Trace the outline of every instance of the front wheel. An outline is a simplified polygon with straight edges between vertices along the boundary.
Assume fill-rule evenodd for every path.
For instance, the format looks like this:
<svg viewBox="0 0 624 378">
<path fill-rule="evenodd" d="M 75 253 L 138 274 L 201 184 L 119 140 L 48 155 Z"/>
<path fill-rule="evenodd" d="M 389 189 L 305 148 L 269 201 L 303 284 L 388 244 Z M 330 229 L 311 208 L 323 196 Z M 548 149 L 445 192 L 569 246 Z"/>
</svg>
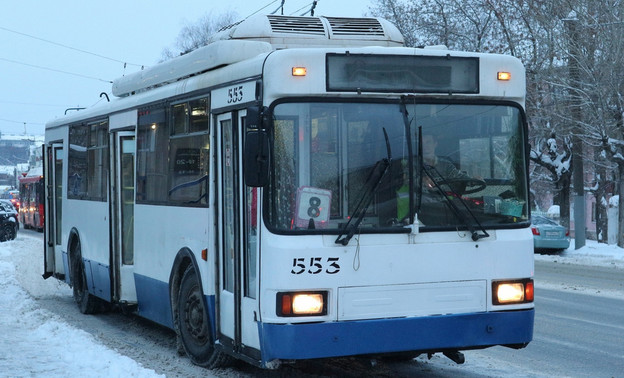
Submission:
<svg viewBox="0 0 624 378">
<path fill-rule="evenodd" d="M 214 344 L 214 340 L 204 299 L 200 287 L 197 273 L 192 265 L 188 267 L 183 275 L 179 291 L 178 306 L 178 316 L 177 318 L 179 334 L 184 350 L 194 364 L 212 369 L 225 366 L 231 361 L 231 357 L 215 349 Z"/>
</svg>

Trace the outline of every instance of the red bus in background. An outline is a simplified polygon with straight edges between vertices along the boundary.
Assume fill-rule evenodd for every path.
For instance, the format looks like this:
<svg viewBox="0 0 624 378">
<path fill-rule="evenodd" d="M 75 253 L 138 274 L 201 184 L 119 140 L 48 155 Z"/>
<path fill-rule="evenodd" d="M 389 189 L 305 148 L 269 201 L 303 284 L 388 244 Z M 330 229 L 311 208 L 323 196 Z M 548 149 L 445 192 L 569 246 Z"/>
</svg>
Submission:
<svg viewBox="0 0 624 378">
<path fill-rule="evenodd" d="M 43 232 L 44 222 L 44 187 L 42 167 L 35 167 L 30 170 L 26 176 L 19 178 L 19 186 L 20 196 L 19 211 L 20 221 L 25 228 L 33 228 Z"/>
</svg>

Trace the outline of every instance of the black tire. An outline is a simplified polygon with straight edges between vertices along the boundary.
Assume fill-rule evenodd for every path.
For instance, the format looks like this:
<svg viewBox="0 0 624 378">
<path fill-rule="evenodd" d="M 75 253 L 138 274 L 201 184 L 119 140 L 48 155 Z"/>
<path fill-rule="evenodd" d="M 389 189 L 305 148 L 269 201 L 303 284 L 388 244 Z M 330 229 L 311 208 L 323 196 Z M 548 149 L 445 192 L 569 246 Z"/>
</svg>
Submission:
<svg viewBox="0 0 624 378">
<path fill-rule="evenodd" d="M 88 286 L 85 272 L 84 263 L 82 260 L 80 242 L 77 238 L 71 250 L 71 267 L 70 272 L 71 276 L 70 278 L 73 289 L 73 297 L 81 313 L 86 314 L 92 314 L 96 312 L 98 308 L 98 300 L 88 292 Z"/>
<path fill-rule="evenodd" d="M 232 361 L 231 357 L 222 352 L 215 349 L 214 344 L 214 337 L 211 330 L 209 318 L 204 298 L 201 291 L 197 274 L 192 265 L 188 267 L 183 275 L 178 295 L 177 312 L 178 310 L 177 325 L 179 336 L 184 350 L 194 364 L 211 369 L 226 366 Z"/>
<path fill-rule="evenodd" d="M 16 238 L 16 230 L 14 225 L 8 222 L 4 223 L 1 227 L 0 234 L 0 241 L 2 242 L 12 240 Z"/>
</svg>

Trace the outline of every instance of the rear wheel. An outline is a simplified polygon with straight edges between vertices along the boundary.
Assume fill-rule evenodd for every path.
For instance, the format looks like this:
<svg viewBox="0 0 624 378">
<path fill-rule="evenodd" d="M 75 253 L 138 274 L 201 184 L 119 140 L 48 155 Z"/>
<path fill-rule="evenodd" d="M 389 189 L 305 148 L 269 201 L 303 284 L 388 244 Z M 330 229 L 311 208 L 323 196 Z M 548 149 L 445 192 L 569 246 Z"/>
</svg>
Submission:
<svg viewBox="0 0 624 378">
<path fill-rule="evenodd" d="M 212 333 L 208 314 L 203 296 L 200 287 L 197 273 L 192 265 L 186 269 L 181 281 L 177 306 L 178 314 L 177 318 L 179 334 L 184 350 L 194 364 L 209 368 L 215 368 L 224 366 L 231 362 L 231 357 L 215 349 L 214 344 L 214 337 Z"/>
<path fill-rule="evenodd" d="M 73 289 L 73 295 L 75 302 L 76 302 L 81 313 L 86 314 L 94 314 L 98 308 L 98 300 L 88 292 L 88 286 L 84 266 L 82 259 L 81 252 L 80 242 L 76 237 L 71 250 L 71 268 L 70 272 L 71 276 L 70 278 Z"/>
</svg>

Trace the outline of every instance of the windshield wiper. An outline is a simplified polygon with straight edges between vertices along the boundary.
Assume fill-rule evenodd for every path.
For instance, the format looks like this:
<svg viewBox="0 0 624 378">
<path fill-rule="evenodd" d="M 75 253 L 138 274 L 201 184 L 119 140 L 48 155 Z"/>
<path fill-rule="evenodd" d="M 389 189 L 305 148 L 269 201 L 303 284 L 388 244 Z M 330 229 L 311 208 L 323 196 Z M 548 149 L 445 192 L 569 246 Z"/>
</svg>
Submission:
<svg viewBox="0 0 624 378">
<path fill-rule="evenodd" d="M 388 171 L 392 161 L 390 144 L 387 132 L 383 127 L 383 131 L 387 149 L 387 157 L 376 162 L 364 185 L 364 191 L 361 197 L 343 230 L 338 236 L 334 243 L 338 244 L 347 245 L 364 218 L 366 213 L 383 178 Z"/>
<path fill-rule="evenodd" d="M 433 166 L 422 164 L 420 167 L 422 170 L 433 183 L 436 189 L 439 193 L 446 201 L 459 220 L 467 227 L 471 234 L 472 241 L 477 241 L 482 238 L 485 238 L 490 236 L 478 219 L 470 209 L 466 203 L 456 191 L 451 186 L 443 175 Z M 466 219 L 465 215 L 457 206 L 449 196 L 445 193 L 440 184 L 440 182 L 445 182 L 449 192 L 456 198 L 457 198 L 467 211 L 480 229 L 482 233 L 480 234 L 477 232 L 473 224 Z M 434 179 L 434 174 L 438 177 Z"/>
</svg>

